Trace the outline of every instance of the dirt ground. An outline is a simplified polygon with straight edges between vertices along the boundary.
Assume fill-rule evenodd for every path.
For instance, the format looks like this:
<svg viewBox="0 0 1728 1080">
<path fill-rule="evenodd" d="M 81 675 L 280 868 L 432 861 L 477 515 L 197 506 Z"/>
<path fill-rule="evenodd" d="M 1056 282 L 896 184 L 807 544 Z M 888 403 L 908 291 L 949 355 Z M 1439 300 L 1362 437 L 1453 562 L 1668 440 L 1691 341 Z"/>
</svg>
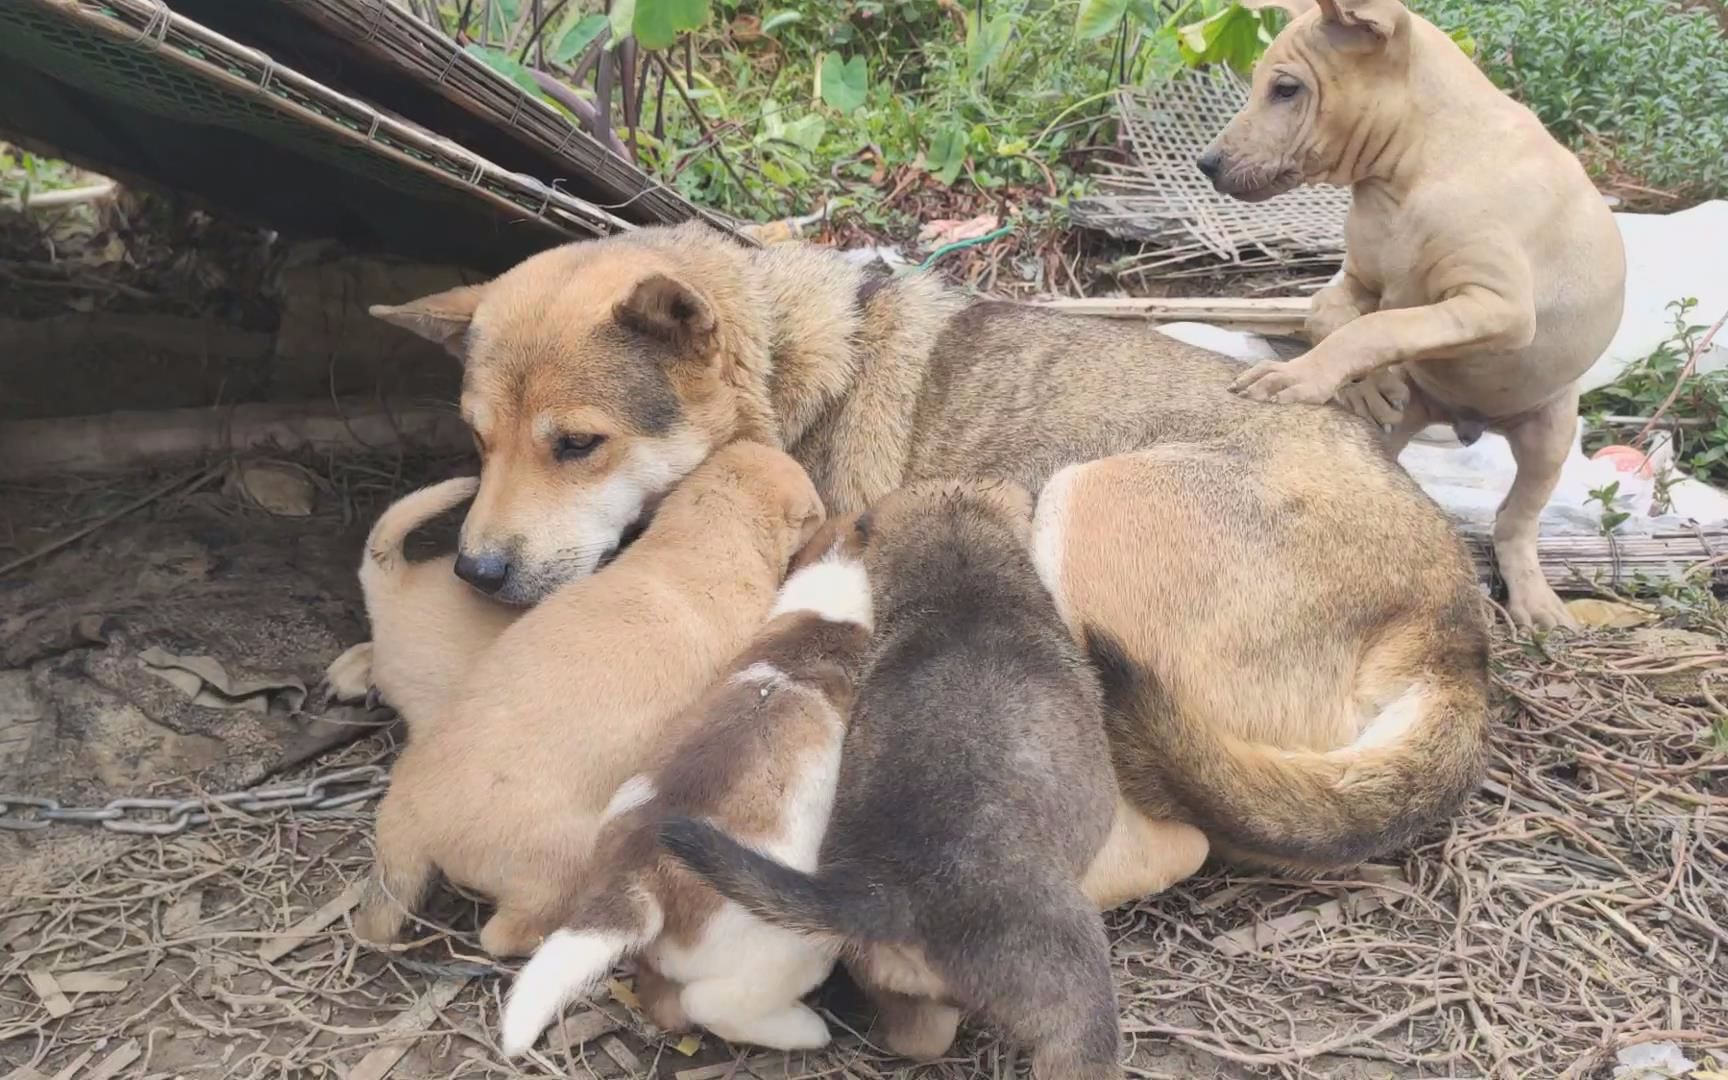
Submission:
<svg viewBox="0 0 1728 1080">
<path fill-rule="evenodd" d="M 1718 732 L 1728 732 L 1728 668 L 1719 609 L 1704 600 L 1663 625 L 1538 644 L 1499 630 L 1495 667 L 1500 727 L 1492 779 L 1463 817 L 1416 849 L 1336 881 L 1305 883 L 1209 872 L 1168 893 L 1109 915 L 1133 1077 L 1581 1077 L 1607 1074 L 1617 1051 L 1640 1042 L 1676 1042 L 1698 1067 L 1728 1068 L 1728 765 Z M 394 745 L 387 711 L 323 707 L 314 691 L 323 665 L 366 632 L 353 573 L 365 527 L 391 495 L 458 468 L 457 461 L 302 460 L 243 463 L 303 480 L 277 515 L 253 505 L 229 461 L 186 473 L 0 488 L 0 566 L 91 523 L 107 522 L 82 541 L 0 576 L 0 789 L 89 807 L 126 794 L 183 797 L 388 764 Z M 478 902 L 447 894 L 414 944 L 390 955 L 355 946 L 347 920 L 367 865 L 371 800 L 323 810 L 214 810 L 214 820 L 170 836 L 126 836 L 71 822 L 0 838 L 0 1077 L 76 1080 L 175 1076 L 417 1078 L 513 1075 L 494 1043 L 505 974 L 475 944 Z M 838 1076 L 1004 1077 L 1025 1074 L 1025 1059 L 973 1028 L 945 1062 L 909 1069 L 869 1044 L 870 1017 L 839 979 L 822 996 L 838 1038 L 832 1051 L 804 1056 L 730 1049 L 712 1037 L 664 1040 L 634 1011 L 627 974 L 601 1000 L 576 1008 L 520 1075 L 666 1076 L 680 1080 Z M 109 522 L 114 512 L 167 485 L 172 492 Z"/>
</svg>

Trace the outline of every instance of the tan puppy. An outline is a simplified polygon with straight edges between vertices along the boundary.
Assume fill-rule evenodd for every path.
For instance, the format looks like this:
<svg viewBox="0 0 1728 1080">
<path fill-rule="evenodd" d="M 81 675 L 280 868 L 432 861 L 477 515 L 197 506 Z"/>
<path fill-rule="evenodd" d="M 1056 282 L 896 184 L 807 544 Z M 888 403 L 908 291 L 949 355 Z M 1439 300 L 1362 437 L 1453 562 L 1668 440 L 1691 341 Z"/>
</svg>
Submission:
<svg viewBox="0 0 1728 1080">
<path fill-rule="evenodd" d="M 454 882 L 495 898 L 498 910 L 482 929 L 481 944 L 495 956 L 526 954 L 564 921 L 586 878 L 595 838 L 612 794 L 698 718 L 684 711 L 762 622 L 793 554 L 821 523 L 822 506 L 805 473 L 786 455 L 758 444 L 738 443 L 717 453 L 667 497 L 651 528 L 600 575 L 574 582 L 524 614 L 473 662 L 464 690 L 401 754 L 377 817 L 375 881 L 355 925 L 362 939 L 392 941 L 439 869 Z"/>
<path fill-rule="evenodd" d="M 465 363 L 462 409 L 483 447 L 482 486 L 464 524 L 462 545 L 501 599 L 529 605 L 599 565 L 691 467 L 741 437 L 781 445 L 805 467 L 834 514 L 857 512 L 913 481 L 929 478 L 1003 479 L 1037 492 L 1063 467 L 1163 450 L 1177 455 L 1153 488 L 1123 492 L 1138 548 L 1102 570 L 1152 577 L 1165 592 L 1158 626 L 1127 604 L 1097 608 L 1092 628 L 1125 645 L 1137 666 L 1157 661 L 1136 651 L 1161 644 L 1236 659 L 1193 668 L 1181 700 L 1186 719 L 1250 748 L 1257 770 L 1276 769 L 1276 749 L 1338 749 L 1360 736 L 1343 718 L 1367 716 L 1358 694 L 1390 677 L 1363 662 L 1385 634 L 1419 628 L 1397 674 L 1412 682 L 1478 643 L 1485 624 L 1464 549 L 1444 516 L 1389 458 L 1373 426 L 1334 407 L 1269 408 L 1226 391 L 1241 366 L 1142 326 L 963 298 L 928 276 L 878 277 L 831 251 L 795 243 L 749 250 L 701 225 L 654 228 L 543 252 L 488 283 L 377 311 L 382 316 L 444 344 Z M 1413 741 L 1364 766 L 1338 796 L 1363 799 L 1385 818 L 1376 851 L 1400 842 L 1460 794 L 1455 776 L 1426 772 L 1428 745 Z M 1117 845 L 1132 854 L 1144 832 L 1202 823 L 1199 814 L 1152 795 L 1142 760 L 1162 715 L 1149 711 L 1114 730 L 1125 793 L 1149 817 L 1123 820 Z M 1486 692 L 1476 713 L 1449 727 L 1458 757 L 1481 752 Z M 1125 859 L 1107 842 L 1092 895 L 1107 898 L 1131 878 L 1105 872 Z M 1232 530 L 1203 577 L 1185 578 L 1172 571 Z M 1313 864 L 1343 865 L 1361 857 L 1362 845 L 1306 851 Z M 1338 807 L 1325 799 L 1307 807 L 1316 835 Z M 1232 706 L 1261 692 L 1267 703 L 1241 712 Z M 1248 852 L 1257 861 L 1288 862 L 1287 854 Z M 1288 709 L 1269 723 L 1272 701 Z"/>
<path fill-rule="evenodd" d="M 1495 547 L 1513 618 L 1525 626 L 1548 627 L 1573 623 L 1536 561 L 1538 518 L 1557 481 L 1577 427 L 1577 380 L 1604 351 L 1620 323 L 1624 297 L 1625 255 L 1613 217 L 1576 158 L 1549 135 L 1535 115 L 1496 88 L 1446 34 L 1393 0 L 1287 0 L 1296 15 L 1257 66 L 1248 104 L 1222 131 L 1198 162 L 1219 190 L 1246 200 L 1265 199 L 1305 182 L 1351 185 L 1344 277 L 1315 295 L 1307 326 L 1315 348 L 1297 360 L 1257 364 L 1231 387 L 1256 401 L 1322 403 L 1339 394 L 1351 408 L 1388 426 L 1394 455 L 1422 426 L 1452 422 L 1467 443 L 1486 428 L 1507 437 L 1519 469 L 1495 523 Z"/>
<path fill-rule="evenodd" d="M 551 935 L 516 979 L 502 1016 L 502 1047 L 510 1056 L 524 1052 L 563 1006 L 591 990 L 626 953 L 640 953 L 654 973 L 650 1014 L 673 1027 L 694 1021 L 728 1040 L 786 1049 L 815 1049 L 829 1041 L 825 1022 L 801 1001 L 830 971 L 836 954 L 820 942 L 755 919 L 660 853 L 657 832 L 668 818 L 695 816 L 797 868 L 813 871 L 833 803 L 853 689 L 870 649 L 870 585 L 858 559 L 837 551 L 790 576 L 765 627 L 730 667 L 729 675 L 692 707 L 691 733 L 659 766 L 626 782 L 613 798 L 585 887 L 566 926 Z"/>
<path fill-rule="evenodd" d="M 396 709 L 415 733 L 447 707 L 470 663 L 510 625 L 521 611 L 484 597 L 453 576 L 454 555 L 413 563 L 404 558 L 403 543 L 415 529 L 472 497 L 479 485 L 478 477 L 459 477 L 404 495 L 383 512 L 368 536 L 358 575 L 374 640 L 351 647 L 329 666 L 325 680 L 332 698 L 354 701 L 375 694 Z"/>
</svg>

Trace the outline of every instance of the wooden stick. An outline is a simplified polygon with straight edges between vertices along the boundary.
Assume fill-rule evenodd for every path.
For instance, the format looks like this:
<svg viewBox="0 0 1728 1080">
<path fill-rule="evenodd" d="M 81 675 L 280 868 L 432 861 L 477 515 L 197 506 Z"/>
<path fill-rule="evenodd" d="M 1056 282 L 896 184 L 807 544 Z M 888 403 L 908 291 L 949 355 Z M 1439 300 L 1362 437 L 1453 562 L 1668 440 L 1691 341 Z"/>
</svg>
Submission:
<svg viewBox="0 0 1728 1080">
<path fill-rule="evenodd" d="M 1308 298 L 1263 298 L 1097 298 L 1044 301 L 1034 305 L 1068 314 L 1159 322 L 1195 321 L 1232 329 L 1247 329 L 1266 334 L 1294 334 L 1302 331 L 1310 306 Z"/>
</svg>

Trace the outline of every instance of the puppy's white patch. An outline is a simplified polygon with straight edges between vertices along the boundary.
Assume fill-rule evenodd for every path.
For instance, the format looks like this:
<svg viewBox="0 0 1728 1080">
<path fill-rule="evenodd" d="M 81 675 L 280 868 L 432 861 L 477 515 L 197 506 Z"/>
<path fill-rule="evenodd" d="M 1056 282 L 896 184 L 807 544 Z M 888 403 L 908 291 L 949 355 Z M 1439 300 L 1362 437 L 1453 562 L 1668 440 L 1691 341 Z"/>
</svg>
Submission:
<svg viewBox="0 0 1728 1080">
<path fill-rule="evenodd" d="M 1033 518 L 1033 532 L 1031 552 L 1034 567 L 1041 581 L 1054 600 L 1059 614 L 1065 624 L 1073 626 L 1064 580 L 1064 563 L 1071 504 L 1081 465 L 1070 465 L 1054 474 L 1040 492 Z"/>
<path fill-rule="evenodd" d="M 628 935 L 560 929 L 548 937 L 518 975 L 512 987 L 502 1015 L 501 1047 L 506 1055 L 514 1058 L 530 1049 L 543 1030 L 569 1004 L 587 993 L 603 979 L 634 941 Z"/>
<path fill-rule="evenodd" d="M 1401 742 L 1421 717 L 1425 700 L 1424 685 L 1416 682 L 1380 711 L 1350 745 L 1350 749 L 1358 751 L 1389 748 Z"/>
<path fill-rule="evenodd" d="M 873 615 L 869 580 L 861 562 L 834 554 L 798 570 L 783 585 L 769 618 L 793 612 L 810 612 L 829 622 L 849 622 L 870 629 Z"/>
<path fill-rule="evenodd" d="M 738 684 L 747 685 L 755 684 L 761 686 L 765 691 L 787 685 L 790 681 L 785 673 L 770 663 L 755 662 L 733 676 L 731 681 Z"/>
<path fill-rule="evenodd" d="M 638 774 L 625 781 L 615 792 L 604 811 L 601 820 L 605 822 L 633 811 L 653 799 L 657 793 L 654 783 L 648 774 Z"/>
</svg>

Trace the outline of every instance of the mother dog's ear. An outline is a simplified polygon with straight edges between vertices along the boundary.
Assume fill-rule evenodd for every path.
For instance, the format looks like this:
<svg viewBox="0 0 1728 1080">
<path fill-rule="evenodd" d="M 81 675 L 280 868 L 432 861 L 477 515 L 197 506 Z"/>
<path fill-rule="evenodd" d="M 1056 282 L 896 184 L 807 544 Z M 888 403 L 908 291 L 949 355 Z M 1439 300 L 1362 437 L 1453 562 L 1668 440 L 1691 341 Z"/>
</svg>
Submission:
<svg viewBox="0 0 1728 1080">
<path fill-rule="evenodd" d="M 661 341 L 684 354 L 693 354 L 705 358 L 712 354 L 718 344 L 718 322 L 711 306 L 691 287 L 664 274 L 654 273 L 642 279 L 614 309 L 614 317 L 626 328 Z"/>
<path fill-rule="evenodd" d="M 1408 26 L 1409 11 L 1400 0 L 1315 0 L 1322 13 L 1322 22 L 1346 29 L 1364 32 L 1380 43 L 1388 42 Z"/>
<path fill-rule="evenodd" d="M 464 359 L 464 340 L 475 310 L 483 293 L 484 285 L 465 285 L 400 305 L 373 305 L 368 309 L 371 315 L 408 330 L 442 347 L 459 360 Z"/>
</svg>

